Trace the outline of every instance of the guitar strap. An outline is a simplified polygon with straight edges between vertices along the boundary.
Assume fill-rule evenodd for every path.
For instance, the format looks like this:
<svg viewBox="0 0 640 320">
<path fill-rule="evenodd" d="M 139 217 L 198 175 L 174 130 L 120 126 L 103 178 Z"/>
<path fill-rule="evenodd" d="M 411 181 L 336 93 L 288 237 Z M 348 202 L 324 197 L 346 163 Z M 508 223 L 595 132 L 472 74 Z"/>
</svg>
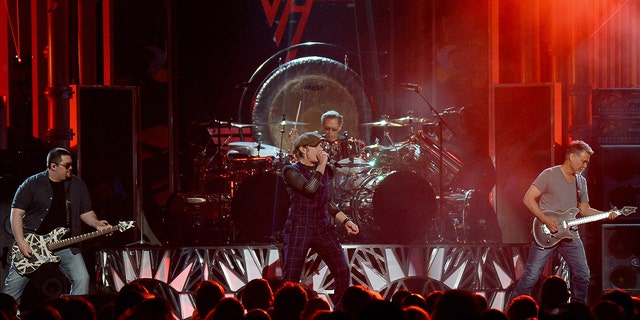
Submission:
<svg viewBox="0 0 640 320">
<path fill-rule="evenodd" d="M 67 226 L 71 227 L 71 209 L 70 190 L 70 184 L 71 186 L 70 182 L 65 191 L 65 200 L 66 214 L 66 218 Z"/>
<path fill-rule="evenodd" d="M 575 177 L 576 193 L 577 205 L 578 209 L 580 205 L 580 199 L 581 199 L 579 186 L 578 181 L 578 174 L 576 174 Z"/>
</svg>

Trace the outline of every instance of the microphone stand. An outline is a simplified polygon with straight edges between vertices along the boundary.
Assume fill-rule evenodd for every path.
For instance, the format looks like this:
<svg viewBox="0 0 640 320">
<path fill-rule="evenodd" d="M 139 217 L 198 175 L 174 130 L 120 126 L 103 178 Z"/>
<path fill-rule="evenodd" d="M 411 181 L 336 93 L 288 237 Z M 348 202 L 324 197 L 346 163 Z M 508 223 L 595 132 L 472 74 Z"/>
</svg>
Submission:
<svg viewBox="0 0 640 320">
<path fill-rule="evenodd" d="M 455 136 L 455 134 L 451 129 L 449 125 L 439 112 L 438 112 L 424 95 L 420 86 L 413 86 L 407 89 L 409 89 L 417 93 L 420 97 L 426 104 L 438 120 L 437 128 L 438 127 L 437 133 L 438 135 L 438 157 L 439 155 L 438 164 L 439 175 L 438 208 L 438 218 L 443 217 L 444 197 L 444 177 L 443 168 L 444 170 L 443 161 L 444 157 L 443 140 L 443 125 L 449 128 L 453 135 Z M 438 234 L 438 241 L 444 241 L 443 236 L 440 229 L 436 223 L 436 230 Z"/>
</svg>

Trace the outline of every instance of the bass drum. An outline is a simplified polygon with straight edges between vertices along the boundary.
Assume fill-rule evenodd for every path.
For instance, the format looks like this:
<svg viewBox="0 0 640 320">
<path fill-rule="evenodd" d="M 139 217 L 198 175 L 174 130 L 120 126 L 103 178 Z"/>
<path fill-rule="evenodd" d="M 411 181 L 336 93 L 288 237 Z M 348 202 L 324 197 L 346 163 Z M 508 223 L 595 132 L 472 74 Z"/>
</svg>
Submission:
<svg viewBox="0 0 640 320">
<path fill-rule="evenodd" d="M 221 199 L 206 194 L 184 193 L 174 193 L 168 199 L 165 207 L 166 215 L 166 231 L 170 246 L 196 246 L 221 244 L 228 241 L 228 231 L 225 222 L 227 219 L 224 212 L 228 212 L 228 204 L 229 200 L 223 195 Z"/>
<path fill-rule="evenodd" d="M 411 171 L 392 171 L 390 172 L 374 173 L 363 179 L 353 197 L 351 207 L 358 223 L 362 225 L 363 233 L 362 237 L 368 242 L 377 243 L 406 244 L 424 243 L 438 236 L 434 229 L 437 216 L 437 206 L 435 193 L 429 182 L 419 175 Z"/>
<path fill-rule="evenodd" d="M 272 172 L 256 174 L 247 178 L 238 186 L 231 203 L 231 215 L 235 231 L 234 232 L 236 242 L 243 243 L 272 243 L 279 237 L 282 230 L 288 213 L 289 203 L 289 198 L 285 183 L 282 177 Z"/>
</svg>

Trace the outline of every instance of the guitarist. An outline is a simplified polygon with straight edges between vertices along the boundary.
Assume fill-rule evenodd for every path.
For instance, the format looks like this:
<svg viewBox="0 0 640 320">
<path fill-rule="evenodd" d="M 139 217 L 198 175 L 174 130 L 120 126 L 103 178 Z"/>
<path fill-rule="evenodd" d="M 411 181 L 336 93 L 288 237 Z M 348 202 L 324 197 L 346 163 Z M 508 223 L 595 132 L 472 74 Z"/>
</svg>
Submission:
<svg viewBox="0 0 640 320">
<path fill-rule="evenodd" d="M 11 228 L 17 245 L 24 256 L 30 258 L 36 249 L 25 240 L 25 232 L 30 232 L 42 235 L 46 234 L 58 227 L 65 227 L 71 229 L 71 235 L 77 235 L 81 233 L 81 226 L 82 222 L 98 230 L 110 227 L 107 221 L 98 219 L 96 214 L 92 209 L 88 190 L 84 182 L 72 173 L 73 164 L 71 153 L 63 148 L 54 148 L 47 154 L 47 170 L 29 177 L 19 186 L 13 199 L 11 213 Z M 89 275 L 82 256 L 77 247 L 68 247 L 53 253 L 61 258 L 59 267 L 65 276 L 69 279 L 71 286 L 70 295 L 83 295 L 89 292 Z M 13 296 L 18 302 L 29 280 L 29 276 L 19 275 L 12 260 L 10 269 L 4 284 L 3 292 Z"/>
<path fill-rule="evenodd" d="M 580 174 L 587 166 L 591 156 L 594 152 L 588 144 L 582 141 L 577 140 L 571 142 L 566 150 L 564 162 L 560 165 L 548 168 L 541 172 L 527 191 L 523 200 L 525 205 L 541 223 L 545 224 L 551 233 L 558 233 L 559 223 L 556 219 L 546 217 L 542 210 L 558 212 L 564 212 L 569 209 L 577 207 L 581 216 L 587 216 L 604 213 L 590 207 L 586 179 Z M 554 246 L 545 249 L 532 241 L 525 269 L 514 290 L 512 298 L 525 294 L 529 296 L 546 263 L 557 250 L 568 264 L 572 275 L 571 284 L 571 301 L 586 304 L 587 293 L 590 277 L 590 272 L 587 262 L 584 247 L 580 237 L 569 239 L 564 239 Z M 618 216 L 613 212 L 609 215 L 609 219 L 613 219 Z"/>
</svg>

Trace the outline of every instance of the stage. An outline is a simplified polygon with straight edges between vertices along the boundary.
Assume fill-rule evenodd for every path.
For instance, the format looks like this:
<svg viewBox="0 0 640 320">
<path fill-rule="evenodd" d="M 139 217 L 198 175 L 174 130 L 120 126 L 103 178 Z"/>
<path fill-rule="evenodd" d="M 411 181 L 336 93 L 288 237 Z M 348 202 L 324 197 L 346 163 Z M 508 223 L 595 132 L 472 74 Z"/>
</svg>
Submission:
<svg viewBox="0 0 640 320">
<path fill-rule="evenodd" d="M 433 290 L 465 289 L 484 295 L 492 308 L 503 310 L 512 286 L 521 274 L 528 251 L 528 245 L 486 244 L 432 244 L 420 246 L 380 245 L 363 245 L 349 244 L 343 246 L 351 268 L 352 284 L 365 286 L 381 293 L 387 299 L 397 290 L 405 288 L 423 295 Z M 276 283 L 281 275 L 281 245 L 260 244 L 242 246 L 196 247 L 166 248 L 152 247 L 104 249 L 96 253 L 97 267 L 97 284 L 99 292 L 106 294 L 116 293 L 128 282 L 138 280 L 157 294 L 164 296 L 171 302 L 178 318 L 190 317 L 194 309 L 192 294 L 197 284 L 203 280 L 214 280 L 221 283 L 228 295 L 237 295 L 250 280 L 262 277 Z M 327 267 L 314 252 L 309 251 L 302 279 L 303 285 L 307 286 L 323 297 L 332 293 L 333 279 Z M 553 259 L 544 273 L 567 276 L 566 268 L 561 260 Z"/>
</svg>

